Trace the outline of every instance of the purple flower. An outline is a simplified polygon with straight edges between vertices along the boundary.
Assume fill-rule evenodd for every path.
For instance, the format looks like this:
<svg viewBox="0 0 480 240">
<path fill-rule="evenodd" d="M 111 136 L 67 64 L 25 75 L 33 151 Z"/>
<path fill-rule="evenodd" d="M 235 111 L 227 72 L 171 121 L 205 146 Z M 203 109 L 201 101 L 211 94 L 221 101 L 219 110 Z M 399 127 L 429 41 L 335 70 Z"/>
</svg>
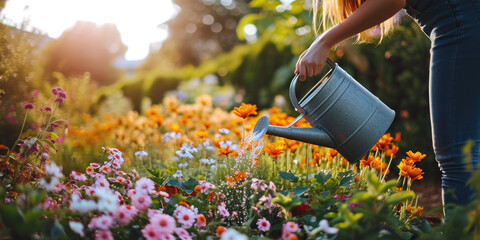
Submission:
<svg viewBox="0 0 480 240">
<path fill-rule="evenodd" d="M 349 203 L 347 207 L 351 209 L 353 209 L 362 205 L 364 204 L 360 202 L 356 202 L 358 203 L 351 203 L 350 205 Z"/>
</svg>

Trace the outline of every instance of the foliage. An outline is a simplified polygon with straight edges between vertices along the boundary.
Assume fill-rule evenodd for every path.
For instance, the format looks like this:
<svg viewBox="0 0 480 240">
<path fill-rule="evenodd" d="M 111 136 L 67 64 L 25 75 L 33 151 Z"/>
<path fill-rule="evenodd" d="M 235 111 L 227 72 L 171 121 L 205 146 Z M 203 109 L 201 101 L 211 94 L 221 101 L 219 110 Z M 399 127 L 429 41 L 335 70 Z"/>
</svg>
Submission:
<svg viewBox="0 0 480 240">
<path fill-rule="evenodd" d="M 30 101 L 33 97 L 32 92 L 36 85 L 34 81 L 36 61 L 37 57 L 37 49 L 43 36 L 26 32 L 22 30 L 25 26 L 19 26 L 19 30 L 1 23 L 0 24 L 0 119 L 0 127 L 2 130 L 2 134 L 0 134 L 0 143 L 6 144 L 14 141 L 15 135 L 19 129 L 14 126 L 23 118 L 20 109 L 22 109 L 21 102 L 25 100 Z M 12 131 L 7 130 L 12 128 Z"/>
<path fill-rule="evenodd" d="M 149 71 L 160 68 L 163 70 L 178 69 L 190 65 L 197 66 L 201 64 L 205 61 L 213 58 L 226 51 L 230 50 L 239 43 L 235 30 L 238 22 L 242 16 L 251 11 L 247 4 L 251 0 L 224 1 L 206 0 L 174 0 L 173 3 L 177 5 L 179 10 L 175 17 L 163 24 L 168 28 L 169 35 L 158 51 L 152 52 L 139 69 L 143 71 Z"/>
<path fill-rule="evenodd" d="M 21 148 L 10 148 L 0 159 L 2 169 L 16 169 L 10 172 L 3 171 L 0 195 L 0 223 L 7 238 L 26 239 L 31 237 L 69 239 L 91 238 L 102 239 L 155 239 L 163 237 L 186 239 L 227 238 L 302 239 L 368 239 L 372 238 L 405 239 L 442 233 L 443 229 L 431 228 L 422 217 L 422 208 L 416 204 L 415 193 L 409 189 L 413 182 L 421 179 L 422 171 L 413 171 L 415 163 L 419 162 L 426 156 L 418 152 L 407 152 L 408 158 L 401 160 L 410 167 L 398 166 L 401 171 L 397 180 L 387 180 L 397 151 L 396 141 L 386 133 L 364 158 L 356 164 L 350 164 L 336 150 L 271 136 L 257 142 L 250 139 L 250 132 L 259 115 L 269 115 L 272 124 L 285 126 L 294 119 L 276 108 L 257 112 L 256 105 L 244 104 L 230 112 L 213 107 L 211 98 L 205 95 L 197 98 L 194 103 L 187 104 L 173 97 L 166 98 L 162 105 L 153 105 L 142 115 L 133 112 L 123 116 L 105 116 L 89 127 L 72 127 L 68 139 L 85 142 L 74 147 L 88 149 L 94 153 L 82 160 L 86 165 L 82 170 L 61 168 L 43 151 L 50 149 L 67 149 L 72 142 L 66 141 L 61 144 L 52 137 L 58 135 L 47 129 L 56 121 L 55 110 L 65 98 L 61 88 L 53 88 L 56 105 L 46 116 L 48 120 L 40 131 L 41 137 L 24 136 L 17 141 L 23 143 Z M 25 181 L 13 177 L 34 172 L 18 166 L 28 166 L 38 169 Z M 108 135 L 110 130 L 124 131 L 124 137 Z M 117 145 L 122 149 L 107 147 L 97 150 L 98 144 Z M 297 126 L 309 127 L 303 119 Z M 133 140 L 138 141 L 134 147 L 130 144 Z M 89 131 L 94 135 L 80 135 Z"/>
</svg>

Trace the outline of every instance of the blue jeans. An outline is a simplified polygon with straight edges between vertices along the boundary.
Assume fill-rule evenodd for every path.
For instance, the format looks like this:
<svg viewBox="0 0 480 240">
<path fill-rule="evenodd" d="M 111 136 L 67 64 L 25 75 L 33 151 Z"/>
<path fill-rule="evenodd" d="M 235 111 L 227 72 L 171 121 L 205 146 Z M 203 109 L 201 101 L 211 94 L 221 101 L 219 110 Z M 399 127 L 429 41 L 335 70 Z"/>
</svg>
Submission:
<svg viewBox="0 0 480 240">
<path fill-rule="evenodd" d="M 451 203 L 462 205 L 468 204 L 475 195 L 474 190 L 467 183 L 471 175 L 472 169 L 476 170 L 480 157 L 480 4 L 480 0 L 414 0 L 407 2 L 406 11 L 418 24 L 431 41 L 430 75 L 429 84 L 430 112 L 434 150 L 436 159 L 442 173 L 443 204 L 447 206 Z M 463 151 L 468 142 L 474 144 L 467 155 Z"/>
</svg>

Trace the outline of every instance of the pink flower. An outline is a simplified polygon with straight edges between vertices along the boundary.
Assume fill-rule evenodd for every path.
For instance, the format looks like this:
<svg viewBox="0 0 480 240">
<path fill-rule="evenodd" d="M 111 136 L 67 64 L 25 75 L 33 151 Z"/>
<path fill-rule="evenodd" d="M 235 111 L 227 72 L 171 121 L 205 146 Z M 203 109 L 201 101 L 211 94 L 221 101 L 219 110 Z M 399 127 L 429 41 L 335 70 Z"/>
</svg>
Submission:
<svg viewBox="0 0 480 240">
<path fill-rule="evenodd" d="M 122 225 L 126 225 L 134 218 L 138 211 L 136 208 L 136 207 L 129 205 L 121 205 L 121 206 L 117 208 L 116 212 L 114 213 L 114 217 L 118 223 L 119 223 Z"/>
<path fill-rule="evenodd" d="M 220 205 L 217 207 L 220 215 L 224 217 L 229 217 L 230 215 L 230 214 L 226 208 L 224 207 L 226 206 Z"/>
<path fill-rule="evenodd" d="M 168 215 L 164 214 L 155 214 L 151 219 L 150 217 L 150 222 L 151 224 L 157 232 L 157 233 L 168 234 L 172 234 L 174 231 L 176 226 L 175 219 L 172 217 Z"/>
<path fill-rule="evenodd" d="M 297 231 L 298 231 L 299 227 L 297 223 L 288 221 L 290 222 L 286 222 L 288 223 L 283 224 L 282 229 L 282 239 L 287 239 L 289 235 Z"/>
<path fill-rule="evenodd" d="M 116 178 L 116 182 L 120 183 L 121 184 L 122 184 L 126 182 L 126 179 L 120 176 L 117 176 Z"/>
<path fill-rule="evenodd" d="M 96 163 L 90 163 L 90 166 L 95 169 L 99 168 L 100 166 L 100 164 Z"/>
<path fill-rule="evenodd" d="M 34 108 L 33 104 L 31 103 L 26 102 L 24 103 L 23 104 L 24 109 L 30 110 Z"/>
<path fill-rule="evenodd" d="M 206 181 L 199 181 L 199 185 L 201 186 L 201 193 L 204 193 L 208 191 L 209 189 L 214 188 L 215 188 L 215 184 L 214 186 L 213 184 Z"/>
<path fill-rule="evenodd" d="M 150 220 L 154 215 L 160 214 L 163 214 L 163 211 L 162 210 L 154 209 L 148 209 L 147 215 Z"/>
<path fill-rule="evenodd" d="M 109 188 L 110 185 L 106 178 L 102 176 L 102 177 L 96 179 L 95 184 L 98 187 L 105 188 Z"/>
<path fill-rule="evenodd" d="M 180 205 L 179 204 L 174 212 L 174 214 L 178 221 L 183 227 L 188 228 L 192 226 L 195 222 L 195 214 L 192 210 Z"/>
<path fill-rule="evenodd" d="M 270 229 L 270 225 L 271 225 L 269 221 L 264 218 L 260 218 L 262 219 L 258 219 L 257 223 L 256 223 L 258 227 L 259 230 L 265 232 L 266 232 Z"/>
<path fill-rule="evenodd" d="M 113 218 L 109 215 L 100 215 L 102 216 L 93 217 L 88 225 L 89 230 L 90 229 L 94 229 L 107 230 L 112 226 L 113 226 Z"/>
<path fill-rule="evenodd" d="M 349 196 L 347 195 L 341 195 L 335 194 L 333 198 L 336 199 L 340 200 L 341 201 L 345 201 L 349 199 Z"/>
<path fill-rule="evenodd" d="M 192 239 L 189 233 L 183 228 L 175 228 L 175 232 L 180 239 L 183 240 L 192 240 Z"/>
<path fill-rule="evenodd" d="M 135 184 L 135 190 L 139 193 L 151 194 L 155 189 L 154 182 L 150 179 L 145 177 L 141 177 Z"/>
<path fill-rule="evenodd" d="M 271 181 L 270 180 L 269 187 L 273 192 L 276 192 L 276 188 L 275 184 Z"/>
<path fill-rule="evenodd" d="M 114 239 L 110 230 L 97 230 L 95 233 L 95 240 L 114 240 Z"/>
<path fill-rule="evenodd" d="M 78 181 L 85 181 L 87 180 L 87 176 L 86 178 L 85 174 L 75 171 L 72 171 L 71 173 L 71 177 L 75 180 Z"/>
<path fill-rule="evenodd" d="M 147 210 L 150 206 L 152 202 L 152 200 L 150 196 L 146 194 L 137 193 L 135 194 L 131 197 L 132 205 L 136 207 L 138 210 L 142 211 Z"/>
<path fill-rule="evenodd" d="M 152 224 L 148 224 L 141 230 L 143 237 L 147 240 L 155 240 L 159 239 L 159 235 L 155 229 L 155 228 Z"/>
</svg>

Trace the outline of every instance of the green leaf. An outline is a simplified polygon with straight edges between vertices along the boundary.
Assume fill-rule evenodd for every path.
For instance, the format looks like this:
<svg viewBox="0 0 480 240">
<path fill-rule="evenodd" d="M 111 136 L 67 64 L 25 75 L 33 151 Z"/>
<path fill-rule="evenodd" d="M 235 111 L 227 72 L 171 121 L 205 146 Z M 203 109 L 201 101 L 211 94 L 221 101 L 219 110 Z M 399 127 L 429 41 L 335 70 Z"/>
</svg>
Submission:
<svg viewBox="0 0 480 240">
<path fill-rule="evenodd" d="M 339 184 L 339 186 L 349 188 L 353 179 L 354 179 L 354 176 L 350 175 L 350 176 L 342 178 Z"/>
<path fill-rule="evenodd" d="M 371 200 L 371 199 L 375 199 L 376 196 L 373 195 L 367 192 L 362 191 L 354 194 L 353 195 L 349 200 L 349 202 L 353 203 L 360 202 L 367 202 Z"/>
<path fill-rule="evenodd" d="M 59 137 L 56 133 L 52 132 L 49 132 L 49 134 L 52 140 L 57 140 Z"/>
<path fill-rule="evenodd" d="M 353 170 L 347 170 L 349 171 L 341 172 L 337 173 L 337 177 L 342 177 L 342 178 L 347 176 L 350 175 L 351 175 L 352 171 Z"/>
<path fill-rule="evenodd" d="M 182 185 L 180 182 L 174 179 L 166 179 L 169 181 L 165 183 L 168 185 L 173 186 L 181 189 Z"/>
<path fill-rule="evenodd" d="M 324 184 L 327 180 L 331 178 L 331 174 L 330 172 L 320 171 L 318 174 L 314 175 L 314 177 L 317 181 L 318 182 L 322 184 Z"/>
<path fill-rule="evenodd" d="M 294 183 L 297 183 L 299 179 L 299 177 L 292 173 L 293 172 L 287 171 L 289 172 L 279 171 L 279 175 L 282 179 L 290 181 Z"/>
<path fill-rule="evenodd" d="M 402 192 L 398 192 L 391 195 L 386 198 L 386 203 L 395 205 L 400 203 L 408 199 L 415 197 L 415 193 L 412 191 L 400 191 Z"/>
<path fill-rule="evenodd" d="M 195 186 L 198 185 L 198 180 L 194 179 L 196 178 L 191 178 L 187 181 L 182 183 L 181 186 L 181 190 L 182 190 L 188 194 L 191 194 L 194 190 Z"/>
<path fill-rule="evenodd" d="M 50 146 L 52 148 L 50 149 L 56 150 L 55 146 L 54 145 L 50 140 L 46 139 L 42 139 L 38 140 Z"/>
<path fill-rule="evenodd" d="M 294 195 L 295 196 L 300 196 L 309 190 L 309 188 L 305 187 L 298 186 L 293 189 L 284 191 L 281 193 L 288 196 L 291 191 Z"/>
<path fill-rule="evenodd" d="M 386 182 L 380 185 L 378 189 L 380 193 L 388 192 L 387 191 L 387 190 L 392 188 L 396 186 L 397 186 L 397 181 L 393 179 L 391 180 Z"/>
</svg>

